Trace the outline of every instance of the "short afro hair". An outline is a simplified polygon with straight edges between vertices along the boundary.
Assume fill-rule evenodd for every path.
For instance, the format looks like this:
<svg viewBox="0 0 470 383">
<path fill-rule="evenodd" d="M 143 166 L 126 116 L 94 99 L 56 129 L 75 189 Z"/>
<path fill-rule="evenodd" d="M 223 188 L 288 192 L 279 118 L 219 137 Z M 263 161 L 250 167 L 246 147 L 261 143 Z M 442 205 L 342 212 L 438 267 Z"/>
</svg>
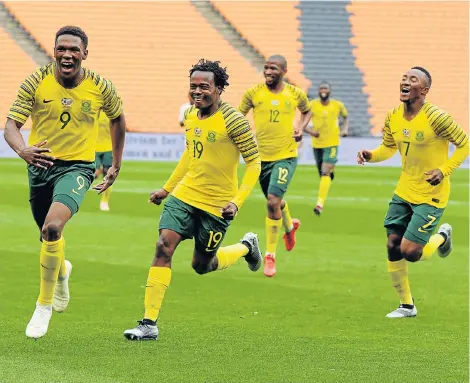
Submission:
<svg viewBox="0 0 470 383">
<path fill-rule="evenodd" d="M 64 26 L 57 31 L 55 41 L 57 44 L 57 40 L 60 36 L 65 35 L 72 35 L 80 38 L 85 49 L 87 49 L 88 43 L 88 37 L 86 33 L 79 27 L 75 26 Z"/>
<path fill-rule="evenodd" d="M 427 79 L 428 87 L 430 88 L 432 84 L 432 78 L 429 72 L 424 68 L 419 66 L 416 66 L 411 68 L 411 69 L 415 69 L 420 71 L 425 74 L 425 75 Z"/>
<path fill-rule="evenodd" d="M 225 87 L 229 86 L 228 80 L 229 76 L 226 71 L 226 68 L 221 67 L 219 61 L 211 61 L 204 59 L 200 59 L 197 64 L 193 65 L 189 72 L 190 78 L 194 72 L 199 71 L 205 72 L 209 72 L 213 73 L 214 77 L 215 86 L 220 88 L 224 92 Z"/>
</svg>

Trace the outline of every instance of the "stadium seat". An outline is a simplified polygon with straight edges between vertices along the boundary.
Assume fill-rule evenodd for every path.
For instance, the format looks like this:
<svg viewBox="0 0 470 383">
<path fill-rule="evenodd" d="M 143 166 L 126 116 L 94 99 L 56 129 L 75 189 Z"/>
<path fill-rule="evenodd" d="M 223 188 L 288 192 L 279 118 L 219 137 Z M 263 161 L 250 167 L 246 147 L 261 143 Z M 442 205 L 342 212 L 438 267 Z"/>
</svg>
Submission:
<svg viewBox="0 0 470 383">
<path fill-rule="evenodd" d="M 2 57 L 7 58 L 8 59 L 1 60 L 0 69 L 2 73 L 2 79 L 0 89 L 0 114 L 2 122 L 2 126 L 5 121 L 8 111 L 16 96 L 18 88 L 26 77 L 35 70 L 36 66 L 35 62 L 24 52 L 3 28 L 0 28 L 0 36 Z M 29 128 L 32 123 L 28 120 L 24 128 Z"/>
<path fill-rule="evenodd" d="M 237 107 L 246 88 L 263 80 L 262 75 L 227 42 L 197 11 L 189 2 L 67 2 L 66 6 L 53 2 L 5 2 L 8 8 L 50 54 L 53 53 L 54 37 L 56 32 L 61 26 L 70 24 L 82 27 L 89 36 L 89 57 L 83 64 L 113 81 L 124 102 L 129 129 L 134 131 L 157 132 L 181 132 L 178 121 L 179 106 L 186 102 L 189 83 L 188 70 L 201 58 L 220 60 L 228 69 L 230 85 L 222 98 Z M 22 71 L 22 75 L 29 73 L 30 69 Z"/>
<path fill-rule="evenodd" d="M 275 54 L 282 54 L 287 58 L 289 71 L 288 74 L 290 80 L 306 91 L 310 85 L 310 81 L 302 74 L 303 66 L 301 63 L 301 48 L 299 24 L 298 17 L 301 11 L 296 8 L 298 1 L 279 2 L 271 3 L 259 1 L 245 1 L 241 6 L 239 1 L 213 1 L 213 4 L 220 13 L 236 27 L 238 31 L 266 57 Z"/>
<path fill-rule="evenodd" d="M 468 132 L 468 89 L 469 75 L 468 68 L 469 62 L 468 41 L 469 31 L 468 22 L 469 6 L 467 2 L 409 2 L 391 3 L 351 2 L 348 6 L 353 33 L 352 44 L 356 46 L 355 53 L 357 64 L 364 74 L 365 92 L 369 95 L 370 111 L 373 117 L 373 132 L 379 134 L 382 128 L 386 112 L 399 103 L 399 82 L 404 71 L 413 66 L 422 66 L 429 70 L 434 79 L 428 100 L 450 113 L 463 128 Z"/>
</svg>

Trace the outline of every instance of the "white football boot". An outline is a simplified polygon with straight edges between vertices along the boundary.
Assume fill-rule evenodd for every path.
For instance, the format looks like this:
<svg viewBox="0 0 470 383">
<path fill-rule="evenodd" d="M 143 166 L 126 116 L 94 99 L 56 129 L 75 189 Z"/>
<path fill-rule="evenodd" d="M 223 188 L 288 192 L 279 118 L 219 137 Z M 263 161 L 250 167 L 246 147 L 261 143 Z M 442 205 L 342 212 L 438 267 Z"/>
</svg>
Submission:
<svg viewBox="0 0 470 383">
<path fill-rule="evenodd" d="M 100 204 L 100 210 L 103 211 L 110 211 L 109 203 L 104 201 L 101 201 Z"/>
<path fill-rule="evenodd" d="M 61 280 L 57 280 L 57 283 L 55 288 L 52 308 L 57 312 L 63 312 L 67 307 L 70 300 L 70 295 L 68 281 L 69 283 L 69 278 L 72 272 L 72 266 L 71 261 L 65 260 L 66 270 L 66 275 L 65 279 Z"/>
<path fill-rule="evenodd" d="M 417 309 L 415 304 L 412 309 L 410 308 L 405 308 L 401 303 L 400 306 L 395 310 L 386 315 L 387 318 L 397 318 L 416 317 L 417 315 Z"/>
<path fill-rule="evenodd" d="M 247 263 L 250 270 L 254 272 L 258 270 L 262 264 L 263 258 L 260 251 L 258 238 L 255 233 L 250 232 L 246 233 L 240 242 L 249 248 L 249 252 L 244 257 Z"/>
<path fill-rule="evenodd" d="M 139 341 L 146 340 L 157 340 L 159 333 L 157 325 L 153 325 L 147 322 L 149 321 L 145 319 L 138 321 L 139 325 L 135 328 L 124 331 L 124 337 L 129 340 L 135 340 Z"/>
<path fill-rule="evenodd" d="M 446 238 L 444 242 L 441 246 L 438 247 L 437 252 L 438 250 L 438 255 L 443 258 L 447 257 L 451 252 L 452 250 L 452 227 L 450 224 L 444 223 L 439 228 L 437 232 L 437 233 L 442 235 Z"/>
<path fill-rule="evenodd" d="M 28 338 L 33 338 L 35 339 L 43 337 L 47 332 L 49 323 L 52 315 L 52 305 L 42 305 L 36 302 L 36 308 L 31 319 L 26 328 L 25 333 Z"/>
</svg>

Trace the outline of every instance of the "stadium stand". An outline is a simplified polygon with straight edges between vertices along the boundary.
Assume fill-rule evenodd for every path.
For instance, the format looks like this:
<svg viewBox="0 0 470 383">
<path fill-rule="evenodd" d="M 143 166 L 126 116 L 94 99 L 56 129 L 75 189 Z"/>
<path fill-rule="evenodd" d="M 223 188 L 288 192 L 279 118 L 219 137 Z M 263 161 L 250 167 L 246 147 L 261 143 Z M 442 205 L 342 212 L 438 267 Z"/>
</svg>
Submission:
<svg viewBox="0 0 470 383">
<path fill-rule="evenodd" d="M 354 37 L 350 40 L 356 47 L 354 52 L 358 66 L 363 73 L 365 85 L 364 92 L 369 95 L 370 109 L 375 133 L 380 133 L 387 110 L 399 103 L 399 82 L 404 71 L 413 66 L 422 66 L 429 70 L 433 78 L 432 88 L 427 99 L 450 113 L 463 128 L 468 132 L 468 112 L 469 54 L 468 50 L 469 27 L 468 23 L 469 7 L 468 2 L 397 2 L 389 3 L 353 2 L 346 7 L 351 14 L 352 29 Z"/>
<path fill-rule="evenodd" d="M 368 101 L 367 94 L 362 91 L 364 85 L 362 74 L 356 65 L 353 53 L 353 47 L 350 43 L 351 30 L 346 9 L 346 2 L 302 1 L 298 6 L 301 11 L 300 22 L 300 27 L 302 34 L 301 40 L 303 44 L 302 53 L 305 74 L 313 82 L 309 92 L 311 98 L 317 97 L 319 82 L 328 80 L 332 86 L 332 97 L 343 101 L 349 112 L 349 119 L 350 133 L 356 135 L 369 135 L 371 128 L 370 117 L 368 113 Z"/>
<path fill-rule="evenodd" d="M 18 89 L 21 84 L 26 77 L 35 70 L 36 66 L 35 62 L 22 50 L 3 28 L 0 28 L 0 49 L 2 53 L 2 57 L 7 58 L 2 61 L 1 65 L 2 77 L 0 89 L 0 114 L 3 124 L 8 113 L 9 108 L 14 100 Z M 30 121 L 28 121 L 24 128 L 30 128 Z"/>
<path fill-rule="evenodd" d="M 245 89 L 262 80 L 262 76 L 233 48 L 212 27 L 195 9 L 189 2 L 72 2 L 65 5 L 55 2 L 5 2 L 8 8 L 50 54 L 52 54 L 55 33 L 59 27 L 69 24 L 81 26 L 89 36 L 89 56 L 84 65 L 112 80 L 124 100 L 129 129 L 147 132 L 181 132 L 178 122 L 179 106 L 187 100 L 188 81 L 188 70 L 199 58 L 218 59 L 228 68 L 230 86 L 224 96 L 225 100 L 237 107 Z M 30 73 L 31 69 L 22 71 L 23 75 Z"/>
<path fill-rule="evenodd" d="M 252 44 L 266 57 L 275 54 L 282 54 L 287 58 L 288 64 L 288 75 L 290 80 L 302 89 L 307 90 L 311 82 L 303 75 L 303 68 L 300 51 L 301 49 L 299 22 L 300 10 L 296 8 L 298 1 L 278 2 L 274 4 L 258 1 L 244 2 L 241 6 L 239 1 L 212 1 L 215 8 Z"/>
</svg>

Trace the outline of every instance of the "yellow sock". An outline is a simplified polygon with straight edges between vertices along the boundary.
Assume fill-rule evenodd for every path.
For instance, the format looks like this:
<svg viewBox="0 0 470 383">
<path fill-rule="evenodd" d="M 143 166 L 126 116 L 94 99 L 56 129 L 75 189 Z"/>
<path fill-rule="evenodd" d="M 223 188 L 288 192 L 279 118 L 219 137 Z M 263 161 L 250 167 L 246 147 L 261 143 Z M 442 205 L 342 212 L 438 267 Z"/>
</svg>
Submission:
<svg viewBox="0 0 470 383">
<path fill-rule="evenodd" d="M 109 202 L 111 192 L 112 188 L 112 186 L 111 186 L 106 190 L 104 191 L 101 198 L 101 202 Z"/>
<path fill-rule="evenodd" d="M 444 243 L 445 239 L 443 235 L 439 234 L 435 234 L 430 237 L 430 238 L 427 244 L 424 246 L 422 255 L 420 259 L 421 260 L 425 260 L 431 257 L 437 249 L 440 246 Z"/>
<path fill-rule="evenodd" d="M 59 240 L 50 242 L 43 239 L 40 255 L 40 292 L 38 300 L 38 303 L 44 305 L 51 305 L 59 271 L 62 257 L 64 257 L 64 247 L 62 237 Z"/>
<path fill-rule="evenodd" d="M 276 220 L 271 219 L 268 217 L 266 217 L 266 234 L 267 244 L 266 248 L 267 252 L 275 256 L 275 254 L 277 247 L 279 236 L 280 229 L 282 225 L 282 219 Z"/>
<path fill-rule="evenodd" d="M 392 280 L 393 285 L 398 293 L 400 300 L 401 304 L 406 304 L 413 305 L 413 302 L 410 289 L 408 278 L 408 265 L 406 259 L 399 260 L 401 261 L 393 262 L 387 261 L 388 265 L 388 270 Z"/>
<path fill-rule="evenodd" d="M 144 318 L 149 319 L 153 321 L 157 320 L 163 299 L 171 280 L 171 269 L 166 267 L 151 267 L 149 271 L 148 276 L 145 293 L 144 306 L 145 304 L 145 311 Z"/>
<path fill-rule="evenodd" d="M 321 176 L 319 188 L 317 204 L 323 206 L 327 197 L 331 183 L 331 179 L 330 176 Z"/>
<path fill-rule="evenodd" d="M 66 276 L 66 272 L 65 257 L 65 241 L 64 237 L 62 237 L 63 245 L 64 250 L 63 255 L 61 259 L 61 263 L 59 271 L 58 278 L 60 280 L 64 280 Z"/>
<path fill-rule="evenodd" d="M 218 265 L 217 270 L 222 270 L 235 263 L 239 260 L 238 259 L 248 254 L 248 247 L 241 243 L 228 246 L 219 248 L 216 255 L 218 261 Z"/>
<path fill-rule="evenodd" d="M 293 228 L 292 218 L 291 217 L 288 206 L 287 202 L 285 200 L 285 204 L 284 207 L 281 211 L 282 217 L 282 221 L 284 228 L 286 232 L 290 232 Z"/>
</svg>

